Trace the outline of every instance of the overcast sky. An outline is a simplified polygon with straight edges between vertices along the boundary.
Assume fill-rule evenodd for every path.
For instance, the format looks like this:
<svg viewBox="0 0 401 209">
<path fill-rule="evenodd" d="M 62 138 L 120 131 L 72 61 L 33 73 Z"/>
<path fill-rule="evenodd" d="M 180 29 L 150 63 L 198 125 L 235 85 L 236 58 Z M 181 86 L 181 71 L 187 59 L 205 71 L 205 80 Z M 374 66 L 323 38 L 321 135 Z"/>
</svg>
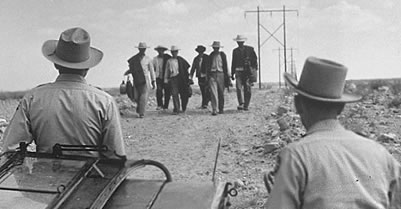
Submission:
<svg viewBox="0 0 401 209">
<path fill-rule="evenodd" d="M 199 44 L 207 46 L 207 53 L 211 52 L 211 43 L 215 40 L 221 41 L 231 66 L 232 49 L 237 46 L 233 39 L 237 34 L 245 34 L 248 38 L 247 44 L 253 46 L 257 52 L 257 34 L 256 13 L 249 13 L 245 15 L 245 11 L 255 10 L 259 5 L 261 10 L 280 9 L 285 5 L 287 9 L 296 9 L 300 13 L 286 13 L 287 33 L 287 47 L 293 49 L 294 68 L 300 73 L 305 59 L 309 56 L 314 56 L 333 60 L 344 64 L 349 68 L 348 79 L 369 78 L 384 78 L 401 77 L 401 6 L 401 0 L 345 0 L 341 1 L 331 0 L 214 0 L 141 0 L 0 0 L 0 73 L 0 91 L 27 90 L 40 84 L 54 81 L 57 75 L 52 64 L 40 54 L 42 45 L 46 40 L 58 39 L 61 32 L 68 28 L 80 26 L 91 34 L 92 45 L 105 53 L 101 63 L 90 71 L 87 77 L 89 83 L 102 87 L 117 87 L 123 78 L 122 74 L 127 68 L 126 60 L 137 52 L 136 47 L 142 40 L 152 47 L 146 53 L 153 58 L 157 53 L 152 49 L 159 44 L 167 46 L 177 45 L 182 49 L 179 53 L 191 63 L 196 53 L 194 49 Z M 277 49 L 282 46 L 274 38 L 270 38 L 261 48 L 262 81 L 279 81 L 279 58 Z M 282 23 L 282 13 L 261 13 L 260 22 L 264 28 L 271 32 L 275 31 Z M 261 42 L 265 41 L 270 35 L 261 27 Z M 281 27 L 275 34 L 281 42 L 283 33 Z M 291 61 L 291 52 L 287 50 L 287 60 Z"/>
</svg>

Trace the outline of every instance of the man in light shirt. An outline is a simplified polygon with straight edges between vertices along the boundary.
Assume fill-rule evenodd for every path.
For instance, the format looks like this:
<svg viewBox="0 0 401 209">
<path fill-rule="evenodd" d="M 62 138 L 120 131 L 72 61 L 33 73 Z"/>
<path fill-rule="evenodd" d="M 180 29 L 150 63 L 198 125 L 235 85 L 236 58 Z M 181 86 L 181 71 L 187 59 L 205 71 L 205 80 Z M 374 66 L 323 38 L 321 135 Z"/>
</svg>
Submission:
<svg viewBox="0 0 401 209">
<path fill-rule="evenodd" d="M 145 54 L 146 50 L 148 47 L 145 42 L 140 42 L 137 47 L 139 52 L 128 60 L 129 66 L 129 70 L 126 71 L 124 75 L 131 74 L 133 78 L 135 87 L 137 91 L 138 95 L 138 100 L 137 104 L 136 111 L 139 115 L 139 118 L 143 118 L 144 116 L 148 100 L 148 97 L 150 88 L 155 89 L 155 75 L 154 70 L 153 63 L 152 59 Z"/>
<path fill-rule="evenodd" d="M 168 108 L 171 95 L 171 94 L 169 86 L 164 83 L 165 72 L 167 61 L 167 60 L 172 57 L 164 52 L 168 49 L 165 47 L 160 45 L 156 47 L 155 48 L 155 49 L 158 53 L 158 55 L 154 57 L 153 62 L 154 67 L 155 71 L 156 83 L 157 87 L 156 88 L 157 110 L 162 110 L 160 109 L 167 110 Z"/>
<path fill-rule="evenodd" d="M 185 113 L 190 95 L 188 89 L 190 88 L 189 85 L 190 80 L 189 79 L 189 74 L 188 70 L 190 66 L 188 62 L 185 59 L 178 55 L 179 49 L 177 46 L 173 45 L 171 49 L 172 58 L 167 61 L 165 79 L 165 83 L 170 85 L 172 95 L 174 108 L 173 110 L 173 114 L 179 114 L 180 110 L 180 103 L 182 108 L 181 110 Z"/>
<path fill-rule="evenodd" d="M 274 209 L 280 208 L 291 209 L 320 209 L 324 208 L 337 209 L 351 208 L 356 209 L 401 209 L 401 165 L 385 148 L 373 140 L 366 138 L 344 128 L 340 123 L 337 118 L 347 103 L 360 101 L 361 97 L 343 92 L 347 68 L 341 64 L 328 60 L 313 57 L 309 57 L 305 63 L 299 82 L 291 75 L 287 73 L 283 77 L 296 93 L 294 99 L 295 107 L 306 130 L 306 135 L 298 141 L 290 144 L 282 150 L 279 156 L 276 169 L 272 172 L 265 176 L 264 180 L 268 191 L 272 190 L 265 208 Z"/>
<path fill-rule="evenodd" d="M 22 98 L 16 111 L 3 137 L 3 151 L 7 152 L 18 148 L 20 142 L 35 143 L 37 152 L 51 153 L 55 143 L 73 145 L 84 145 L 107 146 L 108 150 L 100 153 L 87 151 L 79 153 L 75 152 L 66 152 L 66 154 L 79 154 L 96 157 L 117 158 L 125 158 L 125 152 L 118 108 L 111 95 L 86 83 L 85 77 L 89 69 L 95 66 L 101 61 L 103 54 L 100 50 L 90 47 L 90 36 L 83 28 L 72 28 L 63 32 L 58 40 L 50 40 L 43 43 L 42 54 L 53 63 L 59 74 L 55 82 L 41 85 L 31 90 Z"/>
</svg>

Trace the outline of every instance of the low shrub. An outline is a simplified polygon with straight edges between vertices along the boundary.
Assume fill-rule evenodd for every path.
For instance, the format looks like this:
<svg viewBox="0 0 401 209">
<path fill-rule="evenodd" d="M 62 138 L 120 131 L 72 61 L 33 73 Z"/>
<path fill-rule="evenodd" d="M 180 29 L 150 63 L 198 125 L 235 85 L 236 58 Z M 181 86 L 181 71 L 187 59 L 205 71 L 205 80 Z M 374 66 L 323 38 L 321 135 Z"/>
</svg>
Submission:
<svg viewBox="0 0 401 209">
<path fill-rule="evenodd" d="M 0 100 L 17 99 L 17 100 L 22 98 L 25 95 L 26 91 L 12 91 L 14 92 L 6 91 L 0 91 Z"/>
</svg>

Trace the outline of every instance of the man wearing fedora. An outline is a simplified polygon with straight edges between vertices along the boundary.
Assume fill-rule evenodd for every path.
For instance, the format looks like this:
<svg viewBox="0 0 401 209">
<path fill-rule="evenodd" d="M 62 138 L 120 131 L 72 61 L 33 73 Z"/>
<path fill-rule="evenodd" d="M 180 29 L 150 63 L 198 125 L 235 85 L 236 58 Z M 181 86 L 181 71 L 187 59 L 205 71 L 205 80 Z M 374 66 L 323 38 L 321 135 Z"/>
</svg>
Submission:
<svg viewBox="0 0 401 209">
<path fill-rule="evenodd" d="M 180 102 L 181 104 L 182 112 L 185 112 L 186 110 L 189 98 L 189 93 L 190 83 L 188 70 L 190 66 L 188 62 L 182 57 L 177 55 L 180 49 L 174 45 L 170 49 L 172 56 L 167 62 L 166 67 L 165 83 L 170 85 L 174 108 L 173 110 L 173 114 L 179 114 L 180 110 Z"/>
<path fill-rule="evenodd" d="M 145 54 L 147 48 L 149 48 L 145 42 L 140 42 L 137 47 L 139 52 L 128 60 L 129 68 L 124 75 L 131 74 L 133 78 L 135 87 L 137 90 L 138 96 L 138 100 L 137 104 L 136 111 L 139 115 L 139 118 L 143 118 L 148 100 L 149 92 L 150 88 L 155 89 L 155 76 L 152 59 Z"/>
<path fill-rule="evenodd" d="M 224 113 L 224 90 L 226 82 L 225 81 L 229 80 L 227 62 L 226 54 L 222 51 L 220 51 L 221 45 L 220 41 L 214 41 L 211 46 L 212 46 L 213 50 L 209 56 L 210 60 L 209 65 L 207 69 L 207 78 L 209 85 L 211 96 L 212 115 L 217 115 L 217 107 L 219 115 Z"/>
<path fill-rule="evenodd" d="M 164 52 L 168 49 L 165 47 L 160 45 L 155 48 L 155 49 L 158 53 L 158 54 L 153 60 L 153 65 L 155 70 L 156 84 L 157 85 L 156 90 L 157 106 L 158 104 L 157 110 L 161 110 L 161 109 L 165 110 L 168 109 L 170 99 L 171 95 L 169 86 L 165 84 L 164 83 L 164 79 L 167 60 L 171 58 L 172 57 Z"/>
<path fill-rule="evenodd" d="M 87 31 L 81 28 L 71 28 L 61 33 L 59 40 L 50 40 L 43 43 L 42 54 L 53 63 L 59 74 L 55 82 L 41 85 L 27 92 L 21 100 L 15 113 L 3 137 L 3 151 L 15 150 L 21 142 L 32 143 L 36 144 L 36 152 L 51 153 L 53 147 L 56 143 L 74 145 L 106 145 L 108 150 L 100 153 L 87 151 L 78 154 L 98 157 L 117 158 L 125 156 L 125 152 L 118 108 L 112 96 L 99 89 L 87 84 L 85 77 L 89 69 L 97 65 L 103 57 L 103 53 L 99 50 L 90 46 L 90 37 Z"/>
<path fill-rule="evenodd" d="M 206 48 L 202 45 L 198 45 L 196 49 L 194 50 L 198 52 L 198 54 L 193 60 L 190 73 L 190 78 L 192 81 L 194 74 L 195 74 L 198 80 L 198 84 L 200 88 L 202 98 L 201 105 L 201 109 L 206 109 L 210 100 L 210 92 L 209 92 L 206 74 L 207 68 L 209 64 L 209 57 L 206 53 L 205 55 Z"/>
<path fill-rule="evenodd" d="M 251 90 L 253 83 L 252 79 L 250 79 L 252 75 L 252 71 L 257 69 L 257 57 L 253 47 L 243 44 L 248 39 L 242 35 L 236 35 L 238 36 L 233 40 L 237 42 L 238 47 L 234 49 L 232 55 L 231 76 L 232 80 L 236 79 L 236 83 L 237 97 L 239 104 L 237 108 L 239 110 L 243 110 L 247 111 L 248 110 L 251 98 Z"/>
<path fill-rule="evenodd" d="M 351 208 L 355 209 L 378 208 L 401 208 L 401 166 L 384 147 L 372 140 L 345 129 L 339 122 L 337 118 L 342 111 L 346 103 L 357 102 L 362 97 L 354 95 L 343 93 L 347 68 L 339 63 L 309 56 L 305 63 L 299 82 L 287 72 L 284 76 L 285 80 L 295 91 L 294 101 L 296 110 L 306 131 L 306 135 L 297 142 L 292 143 L 283 149 L 278 158 L 278 162 L 274 171 L 265 176 L 264 181 L 269 192 L 272 187 L 266 208 L 284 208 L 288 209 L 303 208 L 313 209 L 330 208 L 336 209 Z"/>
</svg>

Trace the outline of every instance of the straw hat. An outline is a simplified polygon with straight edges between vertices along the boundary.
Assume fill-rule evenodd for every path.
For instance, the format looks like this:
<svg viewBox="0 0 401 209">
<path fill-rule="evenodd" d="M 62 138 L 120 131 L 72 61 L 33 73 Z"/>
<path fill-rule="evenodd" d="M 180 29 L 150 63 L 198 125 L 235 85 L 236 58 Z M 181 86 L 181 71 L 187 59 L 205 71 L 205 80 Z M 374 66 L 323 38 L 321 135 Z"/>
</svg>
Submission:
<svg viewBox="0 0 401 209">
<path fill-rule="evenodd" d="M 138 46 L 134 46 L 137 48 L 149 48 L 145 42 L 139 42 Z"/>
<path fill-rule="evenodd" d="M 173 45 L 172 44 L 170 51 L 176 51 L 181 50 L 177 47 L 179 46 Z"/>
<path fill-rule="evenodd" d="M 298 93 L 302 95 L 311 99 L 326 102 L 335 102 L 344 103 L 355 102 L 361 99 L 361 96 L 343 93 L 347 71 L 347 68 L 341 64 L 328 60 L 316 58 L 317 57 L 310 57 L 306 59 L 299 82 L 289 73 L 285 73 L 284 77 L 287 83 Z"/>
<path fill-rule="evenodd" d="M 95 66 L 102 60 L 103 54 L 100 50 L 90 47 L 90 37 L 88 32 L 81 28 L 69 28 L 60 34 L 59 40 L 49 40 L 44 43 L 42 47 L 42 52 L 45 57 L 52 62 L 59 65 L 70 68 L 75 69 L 85 69 L 90 68 Z"/>
<path fill-rule="evenodd" d="M 237 35 L 237 37 L 233 39 L 235 41 L 240 42 L 244 42 L 248 39 L 243 35 Z"/>
<path fill-rule="evenodd" d="M 220 42 L 221 41 L 214 41 L 211 46 L 213 47 L 217 47 L 222 48 L 223 47 Z"/>
</svg>

